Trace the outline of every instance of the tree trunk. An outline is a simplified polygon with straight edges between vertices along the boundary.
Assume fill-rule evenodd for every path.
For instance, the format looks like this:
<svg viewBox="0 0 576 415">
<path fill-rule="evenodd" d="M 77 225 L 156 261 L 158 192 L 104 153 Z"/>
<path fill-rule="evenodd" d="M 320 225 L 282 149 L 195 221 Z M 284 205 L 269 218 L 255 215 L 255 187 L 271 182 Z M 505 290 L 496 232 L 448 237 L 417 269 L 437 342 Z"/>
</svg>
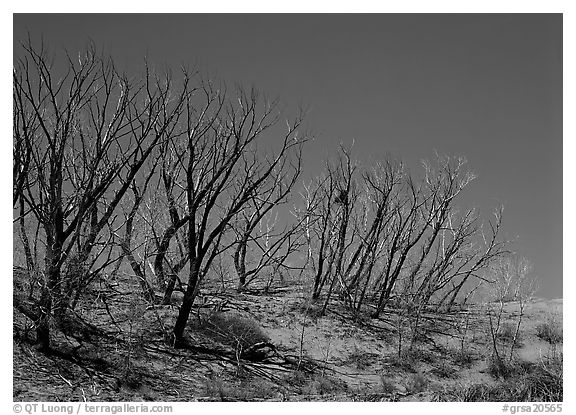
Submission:
<svg viewBox="0 0 576 415">
<path fill-rule="evenodd" d="M 349 216 L 348 213 L 348 206 L 344 204 L 343 209 L 342 216 L 339 233 L 338 245 L 338 249 L 336 261 L 335 272 L 327 296 L 326 300 L 322 309 L 321 314 L 323 315 L 328 306 L 333 289 L 337 278 L 342 278 L 341 274 L 342 264 L 345 248 L 345 241 Z"/>
<path fill-rule="evenodd" d="M 48 351 L 50 348 L 50 323 L 52 304 L 52 299 L 46 282 L 42 290 L 39 306 L 40 317 L 37 323 L 36 330 L 37 342 L 40 346 L 40 351 Z"/>
<path fill-rule="evenodd" d="M 318 299 L 320 295 L 323 285 L 321 283 L 324 265 L 325 260 L 324 255 L 325 236 L 322 234 L 318 257 L 318 265 L 314 283 L 312 299 Z"/>
<path fill-rule="evenodd" d="M 245 288 L 246 284 L 246 258 L 247 242 L 246 238 L 242 238 L 239 242 L 234 254 L 234 263 L 235 269 L 237 273 L 239 282 L 238 283 L 237 291 L 240 292 Z"/>
<path fill-rule="evenodd" d="M 177 275 L 175 273 L 171 273 L 169 277 L 168 283 L 167 283 L 162 302 L 163 305 L 168 305 L 171 303 L 173 291 L 174 291 L 175 285 L 177 279 Z"/>
<path fill-rule="evenodd" d="M 184 220 L 180 220 L 180 222 L 173 224 L 168 228 L 164 232 L 160 243 L 157 248 L 157 253 L 155 257 L 154 264 L 154 272 L 156 275 L 157 282 L 160 288 L 164 290 L 166 289 L 167 282 L 165 278 L 164 268 L 163 264 L 166 256 L 166 254 L 169 248 L 170 242 L 180 227 L 184 225 L 187 222 Z"/>
<path fill-rule="evenodd" d="M 61 253 L 61 249 L 57 243 L 48 243 L 46 250 L 46 276 L 42 288 L 41 296 L 39 304 L 39 313 L 40 317 L 36 328 L 37 340 L 41 350 L 46 351 L 50 350 L 50 324 L 53 313 L 57 319 L 64 311 L 62 308 L 60 290 L 60 271 L 59 260 Z"/>
<path fill-rule="evenodd" d="M 123 245 L 123 249 L 124 253 L 130 264 L 133 271 L 138 279 L 143 294 L 147 301 L 151 303 L 151 304 L 155 304 L 156 300 L 154 291 L 148 282 L 142 269 L 140 265 L 130 250 L 127 246 Z"/>
<path fill-rule="evenodd" d="M 176 322 L 173 330 L 174 336 L 174 346 L 178 348 L 184 346 L 184 331 L 196 296 L 198 291 L 197 287 L 199 283 L 200 271 L 200 260 L 190 260 L 190 274 L 187 288 L 185 292 Z"/>
<path fill-rule="evenodd" d="M 25 223 L 25 210 L 24 199 L 20 198 L 19 202 L 20 204 L 20 215 L 19 220 L 20 230 L 20 234 L 24 250 L 26 262 L 26 266 L 28 271 L 28 278 L 32 278 L 34 276 L 31 274 L 35 273 L 35 266 L 34 259 L 30 247 L 29 241 L 26 230 Z"/>
</svg>

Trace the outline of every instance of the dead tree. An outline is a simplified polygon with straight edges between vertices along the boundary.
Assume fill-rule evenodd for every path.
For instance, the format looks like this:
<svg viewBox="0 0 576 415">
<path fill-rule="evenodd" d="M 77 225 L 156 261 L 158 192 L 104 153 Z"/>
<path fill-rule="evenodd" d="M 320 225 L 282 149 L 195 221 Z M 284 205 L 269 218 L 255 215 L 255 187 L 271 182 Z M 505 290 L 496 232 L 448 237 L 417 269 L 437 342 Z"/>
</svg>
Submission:
<svg viewBox="0 0 576 415">
<path fill-rule="evenodd" d="M 491 240 L 492 247 L 483 254 L 476 249 L 478 240 L 481 237 L 474 212 L 469 210 L 463 217 L 459 226 L 453 228 L 456 209 L 455 202 L 463 190 L 474 178 L 473 174 L 464 169 L 465 159 L 437 156 L 436 169 L 425 163 L 425 175 L 419 183 L 409 177 L 406 183 L 404 201 L 398 204 L 396 209 L 396 217 L 387 231 L 392 235 L 385 249 L 386 260 L 381 278 L 380 295 L 374 317 L 378 316 L 390 298 L 399 277 L 403 274 L 404 296 L 410 299 L 408 302 L 418 315 L 426 307 L 434 294 L 443 290 L 451 282 L 454 288 L 451 295 L 459 291 L 471 275 L 476 275 L 499 250 L 500 245 L 495 238 Z"/>
<path fill-rule="evenodd" d="M 377 163 L 373 169 L 369 170 L 363 174 L 364 190 L 362 216 L 356 226 L 361 226 L 359 242 L 351 256 L 345 274 L 347 289 L 351 293 L 351 301 L 350 306 L 358 313 L 361 308 L 371 283 L 374 270 L 382 255 L 383 248 L 389 241 L 390 234 L 385 231 L 394 217 L 394 208 L 398 198 L 398 193 L 404 176 L 403 165 L 388 159 L 382 162 Z"/>
<path fill-rule="evenodd" d="M 395 285 L 403 270 L 411 250 L 416 246 L 423 236 L 427 227 L 427 222 L 420 214 L 420 210 L 426 202 L 426 197 L 423 193 L 422 184 L 416 184 L 414 180 L 408 176 L 404 185 L 404 193 L 395 205 L 393 218 L 390 222 L 387 231 L 390 235 L 389 242 L 384 249 L 385 260 L 379 278 L 377 291 L 380 292 L 376 308 L 372 314 L 372 318 L 377 318 L 390 299 Z"/>
<path fill-rule="evenodd" d="M 186 225 L 189 218 L 185 211 L 184 193 L 181 186 L 184 181 L 184 166 L 180 159 L 186 150 L 185 145 L 181 140 L 176 137 L 165 142 L 161 147 L 162 158 L 157 188 L 158 194 L 151 197 L 153 207 L 149 210 L 150 214 L 147 220 L 154 236 L 156 250 L 154 255 L 153 268 L 158 286 L 164 290 L 163 304 L 169 304 L 177 281 L 179 272 L 184 269 L 189 259 L 189 254 L 186 248 Z M 170 249 L 175 240 L 176 249 Z"/>
<path fill-rule="evenodd" d="M 291 141 L 285 141 L 277 156 L 280 160 L 275 168 L 261 186 L 257 194 L 252 195 L 232 225 L 236 236 L 233 259 L 235 268 L 238 278 L 238 291 L 243 290 L 264 268 L 272 266 L 272 274 L 285 264 L 286 259 L 300 248 L 300 239 L 298 235 L 301 229 L 300 223 L 288 223 L 282 229 L 278 230 L 278 216 L 271 217 L 273 210 L 286 203 L 289 196 L 302 171 L 302 151 L 305 139 Z M 252 268 L 248 269 L 247 264 L 247 252 L 250 245 L 251 256 L 255 264 Z M 259 156 L 255 154 L 251 154 L 252 159 Z M 248 164 L 255 164 L 254 160 Z"/>
<path fill-rule="evenodd" d="M 503 256 L 509 253 L 507 248 L 509 241 L 500 239 L 500 232 L 502 224 L 502 216 L 503 208 L 501 207 L 494 212 L 494 220 L 488 222 L 489 233 L 479 226 L 475 234 L 475 241 L 468 245 L 468 250 L 461 250 L 462 254 L 454 269 L 447 280 L 451 284 L 449 288 L 445 289 L 437 307 L 449 310 L 454 306 L 459 295 L 467 283 L 473 279 L 486 282 L 491 281 L 485 274 L 489 270 L 493 263 Z"/>
<path fill-rule="evenodd" d="M 475 177 L 471 172 L 464 170 L 466 162 L 463 158 L 452 159 L 448 157 L 443 158 L 437 157 L 438 168 L 434 169 L 431 165 L 425 163 L 425 190 L 428 194 L 422 207 L 422 213 L 427 219 L 427 231 L 408 278 L 408 290 L 413 291 L 419 273 L 425 261 L 431 253 L 434 246 L 446 224 L 450 215 L 454 209 L 454 201 L 462 191 Z M 429 283 L 425 277 L 424 281 L 420 282 L 421 286 L 420 290 Z"/>
<path fill-rule="evenodd" d="M 156 304 L 156 296 L 155 291 L 148 281 L 146 275 L 146 265 L 145 267 L 146 254 L 143 255 L 143 260 L 138 260 L 136 252 L 139 251 L 131 246 L 134 238 L 134 222 L 138 217 L 138 213 L 146 194 L 150 182 L 154 176 L 159 158 L 154 156 L 153 161 L 147 170 L 141 186 L 135 182 L 132 183 L 131 188 L 133 198 L 132 203 L 127 213 L 124 214 L 124 235 L 120 237 L 120 243 L 121 255 L 118 261 L 116 269 L 118 269 L 124 257 L 128 260 L 130 266 L 139 283 L 144 297 L 150 304 Z"/>
<path fill-rule="evenodd" d="M 335 183 L 336 195 L 332 203 L 332 207 L 336 212 L 336 225 L 337 233 L 335 250 L 333 250 L 329 268 L 332 274 L 327 274 L 331 279 L 326 298 L 321 312 L 324 313 L 329 303 L 333 291 L 337 281 L 339 282 L 342 289 L 346 289 L 344 281 L 343 269 L 346 251 L 355 236 L 349 234 L 349 229 L 352 213 L 356 202 L 357 194 L 355 186 L 355 174 L 358 167 L 351 157 L 350 151 L 341 146 L 338 161 L 334 166 L 327 164 L 327 175 L 333 177 L 331 181 Z"/>
<path fill-rule="evenodd" d="M 201 79 L 197 87 L 188 86 L 184 107 L 184 116 L 177 132 L 169 138 L 173 159 L 171 171 L 179 173 L 170 177 L 175 202 L 183 207 L 177 219 L 174 215 L 168 233 L 164 232 L 166 247 L 170 250 L 170 241 L 181 227 L 186 237 L 183 246 L 188 256 L 187 261 L 189 269 L 185 284 L 184 294 L 173 332 L 175 346 L 184 345 L 184 331 L 197 293 L 214 260 L 231 246 L 228 236 L 232 220 L 258 195 L 265 184 L 282 163 L 283 156 L 277 155 L 267 158 L 257 158 L 256 143 L 267 131 L 272 133 L 278 120 L 276 104 L 261 97 L 254 90 L 247 92 L 239 88 L 235 94 L 229 94 L 225 86 Z M 282 134 L 282 148 L 288 148 L 295 140 L 296 132 L 301 122 L 299 117 Z M 155 263 L 161 262 L 156 258 Z M 170 210 L 170 201 L 167 205 Z"/>
<path fill-rule="evenodd" d="M 492 357 L 497 365 L 501 368 L 505 368 L 505 360 L 512 361 L 521 326 L 524 316 L 526 303 L 531 300 L 536 290 L 536 280 L 530 277 L 531 265 L 525 258 L 516 258 L 512 256 L 502 256 L 492 264 L 490 275 L 491 280 L 488 286 L 489 297 L 487 298 L 488 320 L 490 331 L 490 340 L 492 348 Z M 518 307 L 518 317 L 510 343 L 509 351 L 502 350 L 499 343 L 502 333 L 502 323 L 505 304 L 516 300 Z"/>
<path fill-rule="evenodd" d="M 332 206 L 336 191 L 334 176 L 325 174 L 307 185 L 304 185 L 304 189 L 301 194 L 304 200 L 305 205 L 301 212 L 301 217 L 304 218 L 305 231 L 307 246 L 307 257 L 305 263 L 307 264 L 311 263 L 312 269 L 314 273 L 314 282 L 312 292 L 312 299 L 318 299 L 321 293 L 326 280 L 330 272 L 330 267 L 328 267 L 328 261 L 331 256 L 332 246 L 333 241 L 331 237 L 335 226 L 334 217 Z"/>
<path fill-rule="evenodd" d="M 104 230 L 109 228 L 114 212 L 157 143 L 163 139 L 181 113 L 184 96 L 173 92 L 170 78 L 161 80 L 148 72 L 141 82 L 133 81 L 116 70 L 111 59 L 98 55 L 92 46 L 75 60 L 67 55 L 63 65 L 53 63 L 43 43 L 37 48 L 29 41 L 18 50 L 13 75 L 13 92 L 14 110 L 21 122 L 14 123 L 14 136 L 30 154 L 28 168 L 35 173 L 26 177 L 20 196 L 42 229 L 45 243 L 45 264 L 37 325 L 37 338 L 42 347 L 47 349 L 50 345 L 50 318 L 65 311 L 69 298 L 69 286 L 81 288 L 77 281 L 64 281 L 62 271 L 74 259 L 80 263 L 85 262 L 93 253 Z M 100 256 L 106 248 L 100 245 L 94 256 Z"/>
</svg>

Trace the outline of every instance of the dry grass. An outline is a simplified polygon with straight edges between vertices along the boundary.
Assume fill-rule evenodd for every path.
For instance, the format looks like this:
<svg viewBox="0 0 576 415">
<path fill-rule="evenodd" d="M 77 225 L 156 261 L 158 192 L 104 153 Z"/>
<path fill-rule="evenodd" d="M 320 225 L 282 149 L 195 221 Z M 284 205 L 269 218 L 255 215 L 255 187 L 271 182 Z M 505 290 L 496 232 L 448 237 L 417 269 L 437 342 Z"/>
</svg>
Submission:
<svg viewBox="0 0 576 415">
<path fill-rule="evenodd" d="M 426 387 L 427 387 L 429 382 L 427 378 L 425 377 L 423 373 L 419 372 L 412 375 L 409 379 L 405 386 L 407 391 L 412 394 L 416 394 L 425 391 Z"/>
<path fill-rule="evenodd" d="M 536 335 L 541 339 L 547 342 L 552 345 L 558 344 L 563 342 L 563 335 L 562 326 L 558 316 L 553 313 L 549 313 L 545 322 L 541 323 L 536 326 Z"/>
<path fill-rule="evenodd" d="M 364 351 L 360 349 L 355 345 L 353 351 L 347 358 L 344 362 L 345 365 L 352 366 L 359 370 L 364 370 L 378 362 L 379 356 L 378 354 Z"/>
<path fill-rule="evenodd" d="M 205 381 L 205 396 L 208 400 L 223 401 L 261 401 L 278 399 L 280 394 L 277 387 L 270 383 L 260 379 L 245 379 L 229 381 L 224 377 L 215 375 Z"/>
<path fill-rule="evenodd" d="M 519 348 L 523 346 L 523 341 L 522 332 L 516 333 L 517 328 L 516 324 L 510 323 L 504 323 L 500 329 L 497 334 L 496 338 L 504 343 L 511 345 L 514 341 L 514 347 Z"/>
<path fill-rule="evenodd" d="M 442 401 L 459 401 L 463 402 L 486 401 L 509 402 L 563 402 L 563 382 L 562 361 L 560 357 L 544 362 L 536 364 L 516 363 L 505 368 L 506 378 L 494 384 L 486 383 L 480 383 L 458 386 L 450 390 L 446 390 L 436 395 L 434 399 Z M 504 370 L 499 366 L 500 373 Z"/>
</svg>

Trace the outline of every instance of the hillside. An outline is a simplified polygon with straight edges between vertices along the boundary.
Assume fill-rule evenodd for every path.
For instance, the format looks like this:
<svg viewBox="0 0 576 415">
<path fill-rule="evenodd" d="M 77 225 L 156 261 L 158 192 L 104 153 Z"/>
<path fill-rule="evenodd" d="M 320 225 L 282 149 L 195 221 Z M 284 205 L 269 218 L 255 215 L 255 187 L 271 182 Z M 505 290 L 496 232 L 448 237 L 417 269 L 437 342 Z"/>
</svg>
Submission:
<svg viewBox="0 0 576 415">
<path fill-rule="evenodd" d="M 57 332 L 53 354 L 40 353 L 31 343 L 34 337 L 30 321 L 14 308 L 14 400 L 21 401 L 187 401 L 210 400 L 244 401 L 277 400 L 399 401 L 468 400 L 500 400 L 492 393 L 504 385 L 517 388 L 519 382 L 529 389 L 524 400 L 545 400 L 544 391 L 562 395 L 562 341 L 549 343 L 538 336 L 539 327 L 556 323 L 561 331 L 562 300 L 536 300 L 528 305 L 509 367 L 515 369 L 506 375 L 495 372 L 490 359 L 491 352 L 486 310 L 478 305 L 447 314 L 423 314 L 418 337 L 412 341 L 408 320 L 396 309 L 388 308 L 379 319 L 355 318 L 347 309 L 334 302 L 321 317 L 322 301 L 312 303 L 306 297 L 307 288 L 302 281 L 292 281 L 270 292 L 217 292 L 215 286 L 204 289 L 202 306 L 196 308 L 188 330 L 190 349 L 173 349 L 165 339 L 177 313 L 175 306 L 146 307 L 138 298 L 138 290 L 126 280 L 92 290 L 78 309 L 78 318 L 93 326 L 99 334 L 86 341 L 68 330 Z M 518 303 L 506 303 L 503 312 L 499 349 L 508 354 L 510 342 L 509 331 L 517 323 Z M 259 356 L 244 353 L 252 344 L 262 344 Z M 15 296 L 15 303 L 25 301 Z"/>
</svg>

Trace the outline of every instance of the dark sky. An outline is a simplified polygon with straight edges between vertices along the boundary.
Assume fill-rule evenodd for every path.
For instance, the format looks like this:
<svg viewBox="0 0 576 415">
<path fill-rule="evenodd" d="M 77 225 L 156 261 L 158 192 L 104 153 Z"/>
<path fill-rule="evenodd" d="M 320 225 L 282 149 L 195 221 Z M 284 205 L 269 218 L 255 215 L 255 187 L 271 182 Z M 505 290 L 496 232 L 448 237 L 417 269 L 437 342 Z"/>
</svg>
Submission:
<svg viewBox="0 0 576 415">
<path fill-rule="evenodd" d="M 353 138 L 356 153 L 361 160 L 373 159 L 388 152 L 402 159 L 416 172 L 419 160 L 433 157 L 435 152 L 467 156 L 470 168 L 479 176 L 468 189 L 461 204 L 477 206 L 487 217 L 500 202 L 504 204 L 505 236 L 517 239 L 513 248 L 533 262 L 536 274 L 542 279 L 540 296 L 562 297 L 562 14 L 483 15 L 434 14 L 424 15 L 373 14 L 369 15 L 197 15 L 58 15 L 21 15 L 14 16 L 14 42 L 24 39 L 28 30 L 34 40 L 42 36 L 54 51 L 64 48 L 71 52 L 82 50 L 90 39 L 113 55 L 118 66 L 129 71 L 139 69 L 146 54 L 151 62 L 176 68 L 179 64 L 196 65 L 228 81 L 254 85 L 272 95 L 277 95 L 289 109 L 301 103 L 312 109 L 307 121 L 318 137 L 307 149 L 307 169 L 312 174 L 319 172 L 321 159 L 340 142 L 350 144 Z"/>
</svg>

